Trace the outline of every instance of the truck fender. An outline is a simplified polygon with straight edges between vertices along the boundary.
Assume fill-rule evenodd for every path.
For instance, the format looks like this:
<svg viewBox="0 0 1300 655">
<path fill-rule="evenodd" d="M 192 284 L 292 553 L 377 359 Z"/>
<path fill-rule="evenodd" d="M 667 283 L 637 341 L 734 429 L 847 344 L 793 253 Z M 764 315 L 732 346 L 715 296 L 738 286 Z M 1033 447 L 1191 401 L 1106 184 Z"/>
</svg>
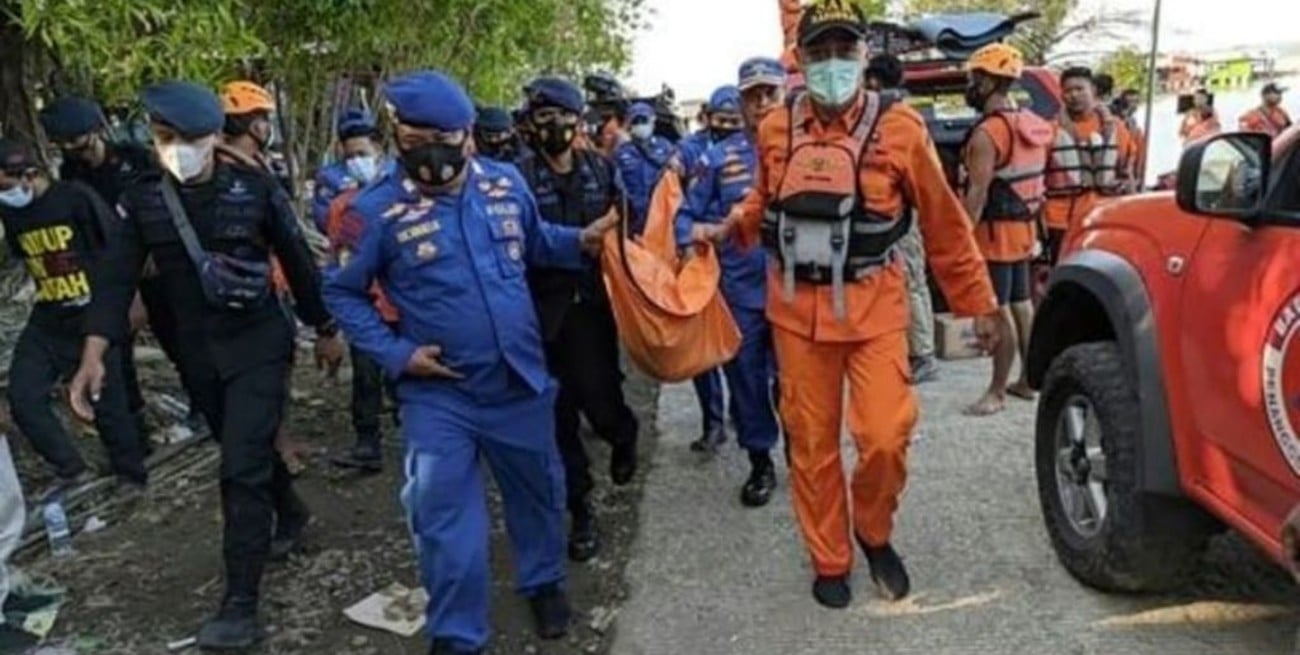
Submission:
<svg viewBox="0 0 1300 655">
<path fill-rule="evenodd" d="M 1061 352 L 1079 343 L 1112 340 L 1118 344 L 1128 373 L 1140 398 L 1142 443 L 1139 451 L 1138 489 L 1147 493 L 1176 496 L 1182 495 L 1155 318 L 1147 291 L 1140 275 L 1128 261 L 1114 254 L 1099 250 L 1082 250 L 1071 255 L 1052 272 L 1045 298 L 1035 318 L 1027 362 L 1029 382 L 1033 388 L 1040 389 L 1051 363 Z"/>
</svg>

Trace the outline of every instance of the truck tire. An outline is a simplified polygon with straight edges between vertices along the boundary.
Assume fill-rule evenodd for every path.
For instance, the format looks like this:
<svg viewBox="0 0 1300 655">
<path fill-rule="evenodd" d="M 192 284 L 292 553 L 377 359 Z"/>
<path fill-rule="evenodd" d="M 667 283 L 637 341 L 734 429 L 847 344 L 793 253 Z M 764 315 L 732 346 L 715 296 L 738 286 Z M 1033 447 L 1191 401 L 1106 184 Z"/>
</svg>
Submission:
<svg viewBox="0 0 1300 655">
<path fill-rule="evenodd" d="M 1138 394 L 1125 370 L 1118 346 L 1112 342 L 1078 344 L 1061 353 L 1052 363 L 1046 377 L 1037 416 L 1035 458 L 1040 500 L 1047 531 L 1060 561 L 1071 574 L 1086 585 L 1110 592 L 1156 592 L 1178 587 L 1201 558 L 1215 524 L 1203 511 L 1185 500 L 1139 493 L 1137 486 L 1142 439 Z"/>
</svg>

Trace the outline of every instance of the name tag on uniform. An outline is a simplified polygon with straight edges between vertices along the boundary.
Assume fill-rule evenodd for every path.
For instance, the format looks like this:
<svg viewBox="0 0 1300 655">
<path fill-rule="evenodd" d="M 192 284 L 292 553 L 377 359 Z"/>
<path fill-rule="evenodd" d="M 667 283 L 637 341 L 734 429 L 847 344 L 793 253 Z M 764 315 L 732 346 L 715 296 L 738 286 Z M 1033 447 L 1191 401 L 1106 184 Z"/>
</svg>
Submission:
<svg viewBox="0 0 1300 655">
<path fill-rule="evenodd" d="M 401 230 L 397 234 L 397 240 L 399 244 L 404 244 L 411 241 L 431 235 L 439 231 L 441 227 L 439 222 L 435 220 L 424 222 Z"/>
<path fill-rule="evenodd" d="M 508 217 L 518 217 L 523 211 L 517 202 L 495 202 L 487 205 L 486 211 L 489 216 L 501 218 Z"/>
</svg>

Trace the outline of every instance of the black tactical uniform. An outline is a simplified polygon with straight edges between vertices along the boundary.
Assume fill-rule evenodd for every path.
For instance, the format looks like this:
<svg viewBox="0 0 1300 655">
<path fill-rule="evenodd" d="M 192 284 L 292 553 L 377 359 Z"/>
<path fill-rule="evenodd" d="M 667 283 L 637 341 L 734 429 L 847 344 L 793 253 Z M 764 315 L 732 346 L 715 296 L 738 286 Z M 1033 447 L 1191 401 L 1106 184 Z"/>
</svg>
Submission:
<svg viewBox="0 0 1300 655">
<path fill-rule="evenodd" d="M 192 399 L 208 421 L 222 448 L 221 478 L 227 605 L 237 604 L 236 612 L 243 616 L 255 606 L 259 583 L 272 539 L 272 520 L 278 520 L 277 537 L 286 529 L 300 530 L 306 511 L 292 491 L 290 475 L 272 445 L 284 412 L 290 361 L 295 345 L 293 320 L 270 291 L 269 265 L 272 252 L 279 259 L 296 299 L 295 309 L 306 324 L 320 327 L 332 324 L 320 296 L 318 274 L 286 194 L 275 180 L 261 171 L 218 162 L 209 182 L 177 186 L 181 203 L 205 251 L 268 270 L 265 297 L 243 309 L 220 307 L 206 299 L 198 270 L 186 251 L 163 197 L 161 175 L 150 176 L 125 192 L 119 204 L 125 219 L 120 235 L 104 260 L 101 288 L 91 309 L 88 333 L 120 341 L 125 335 L 123 321 L 147 256 L 151 256 L 159 272 L 163 297 L 176 316 L 181 365 L 190 378 Z"/>
<path fill-rule="evenodd" d="M 579 272 L 529 268 L 529 279 L 545 344 L 548 367 L 561 386 L 556 401 L 556 436 L 565 467 L 569 511 L 574 521 L 569 556 L 579 562 L 593 556 L 599 547 L 587 498 L 593 486 L 588 456 L 579 433 L 579 414 L 585 415 L 595 433 L 614 447 L 610 470 L 616 484 L 627 484 L 635 468 L 637 421 L 624 399 L 617 330 L 597 261 L 590 261 L 587 271 Z M 624 194 L 613 163 L 592 150 L 574 149 L 574 169 L 566 174 L 555 173 L 540 155 L 529 152 L 518 163 L 536 198 L 540 215 L 549 222 L 583 228 L 624 204 Z"/>
</svg>

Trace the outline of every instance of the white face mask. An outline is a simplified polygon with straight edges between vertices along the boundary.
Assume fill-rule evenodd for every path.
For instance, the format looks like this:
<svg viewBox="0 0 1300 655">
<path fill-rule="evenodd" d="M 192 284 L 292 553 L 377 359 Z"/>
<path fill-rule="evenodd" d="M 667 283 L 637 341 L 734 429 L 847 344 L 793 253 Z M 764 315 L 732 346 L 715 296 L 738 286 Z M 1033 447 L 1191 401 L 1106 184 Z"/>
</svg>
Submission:
<svg viewBox="0 0 1300 655">
<path fill-rule="evenodd" d="M 0 204 L 16 209 L 23 208 L 30 204 L 33 199 L 34 194 L 33 189 L 29 186 L 24 186 L 20 185 L 6 191 L 0 192 Z"/>
<path fill-rule="evenodd" d="M 181 142 L 157 146 L 157 152 L 160 162 L 165 169 L 177 179 L 182 182 L 187 182 L 199 176 L 211 159 L 216 139 L 214 135 L 192 142 Z"/>
<path fill-rule="evenodd" d="M 645 124 L 638 124 L 631 127 L 629 131 L 633 138 L 640 140 L 648 140 L 653 134 L 654 126 L 647 123 Z"/>
<path fill-rule="evenodd" d="M 351 176 L 359 182 L 363 184 L 370 182 L 378 174 L 378 162 L 376 157 L 372 156 L 358 156 L 346 160 L 346 167 L 349 174 Z"/>
</svg>

